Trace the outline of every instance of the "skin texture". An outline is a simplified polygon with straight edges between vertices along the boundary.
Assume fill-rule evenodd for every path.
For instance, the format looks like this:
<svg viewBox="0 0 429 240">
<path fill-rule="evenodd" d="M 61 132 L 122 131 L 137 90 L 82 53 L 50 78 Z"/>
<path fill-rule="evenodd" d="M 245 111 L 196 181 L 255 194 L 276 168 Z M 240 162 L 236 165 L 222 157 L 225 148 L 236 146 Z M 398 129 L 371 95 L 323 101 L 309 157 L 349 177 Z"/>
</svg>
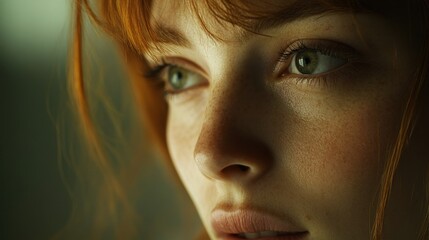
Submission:
<svg viewBox="0 0 429 240">
<path fill-rule="evenodd" d="M 210 38 L 186 5 L 167 1 L 155 1 L 153 8 L 153 20 L 181 32 L 190 42 L 189 46 L 159 44 L 148 59 L 151 65 L 158 65 L 161 58 L 199 75 L 198 81 L 189 88 L 167 96 L 169 106 L 167 130 L 168 147 L 175 167 L 198 211 L 203 223 L 211 238 L 216 239 L 209 219 L 212 211 L 218 205 L 255 208 L 281 216 L 309 232 L 308 239 L 369 239 L 379 180 L 386 155 L 386 149 L 397 132 L 402 107 L 408 89 L 411 67 L 405 63 L 412 62 L 407 46 L 396 31 L 383 19 L 374 15 L 339 13 L 307 17 L 263 31 L 264 36 L 253 34 L 244 40 L 239 38 L 244 31 L 236 26 L 215 24 L 210 25 L 212 31 L 228 41 L 221 41 Z M 336 42 L 352 51 L 339 50 L 341 57 L 350 59 L 346 64 L 316 76 L 303 76 L 287 73 L 290 62 L 278 62 L 279 53 L 299 39 L 314 42 Z M 386 226 L 394 229 L 401 224 L 400 232 L 392 232 L 389 239 L 404 239 L 416 230 L 414 221 L 408 224 L 398 223 L 393 216 Z M 401 209 L 404 213 L 412 210 L 394 207 L 404 200 L 397 196 L 389 211 L 401 216 Z M 408 167 L 401 166 L 403 179 L 410 175 Z M 161 76 L 167 79 L 168 69 Z"/>
</svg>

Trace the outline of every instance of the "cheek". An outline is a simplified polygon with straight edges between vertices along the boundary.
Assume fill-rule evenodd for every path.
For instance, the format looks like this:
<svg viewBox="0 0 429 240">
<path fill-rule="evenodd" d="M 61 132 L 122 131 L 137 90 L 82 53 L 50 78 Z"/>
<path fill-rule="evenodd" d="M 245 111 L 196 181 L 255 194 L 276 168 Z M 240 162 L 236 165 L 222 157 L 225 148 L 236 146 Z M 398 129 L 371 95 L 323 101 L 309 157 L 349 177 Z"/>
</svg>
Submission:
<svg viewBox="0 0 429 240">
<path fill-rule="evenodd" d="M 171 158 L 174 166 L 199 215 L 204 225 L 208 227 L 210 223 L 208 222 L 209 218 L 209 210 L 213 207 L 212 203 L 216 200 L 214 193 L 213 182 L 204 176 L 198 168 L 194 161 L 194 150 L 200 132 L 201 126 L 196 117 L 192 118 L 180 111 L 173 110 L 169 112 L 169 119 L 167 125 L 167 143 Z"/>
<path fill-rule="evenodd" d="M 318 158 L 321 163 L 329 165 L 333 164 L 332 168 L 340 170 L 334 174 L 337 176 L 345 175 L 351 177 L 361 172 L 371 169 L 376 163 L 374 158 L 380 150 L 382 138 L 382 130 L 379 123 L 380 117 L 374 111 L 374 109 L 369 108 L 367 109 L 360 109 L 355 112 L 334 116 L 330 120 L 320 124 L 317 138 L 321 144 L 318 145 L 320 152 L 327 157 L 322 158 Z"/>
<path fill-rule="evenodd" d="M 311 97 L 304 94 L 291 94 L 290 108 L 294 110 L 291 118 L 295 118 L 292 122 L 292 126 L 284 129 L 282 135 L 289 136 L 284 142 L 291 146 L 282 152 L 282 156 L 290 156 L 293 162 L 290 174 L 296 174 L 298 179 L 302 180 L 304 187 L 313 192 L 317 192 L 321 195 L 327 195 L 323 192 L 336 191 L 345 195 L 354 194 L 362 190 L 364 194 L 373 195 L 387 155 L 386 150 L 388 143 L 388 139 L 392 139 L 397 131 L 398 122 L 395 120 L 400 118 L 400 98 L 395 97 L 392 89 L 379 89 L 374 87 L 365 91 L 346 92 L 334 92 L 329 96 L 315 94 Z"/>
<path fill-rule="evenodd" d="M 300 136 L 300 144 L 294 147 L 295 157 L 297 163 L 301 163 L 306 166 L 305 173 L 306 177 L 301 177 L 314 192 L 318 192 L 325 190 L 336 189 L 340 192 L 346 192 L 351 189 L 355 190 L 363 186 L 368 186 L 368 183 L 374 183 L 374 178 L 377 172 L 377 167 L 381 165 L 379 157 L 381 141 L 377 127 L 377 125 L 371 116 L 364 116 L 357 114 L 355 115 L 349 115 L 343 119 L 338 117 L 328 122 L 310 123 L 302 129 L 314 129 L 314 131 L 303 132 Z M 303 171 L 295 171 L 299 173 Z"/>
<path fill-rule="evenodd" d="M 204 199 L 200 199 L 201 196 L 210 196 L 206 187 L 210 182 L 202 175 L 194 161 L 193 154 L 194 156 L 194 151 L 201 127 L 201 123 L 198 121 L 199 117 L 195 117 L 193 112 L 178 108 L 169 111 L 169 118 L 167 124 L 167 143 L 170 155 L 174 166 L 181 180 L 194 203 L 205 202 Z"/>
<path fill-rule="evenodd" d="M 308 104 L 305 108 L 297 108 L 297 115 L 304 116 L 295 126 L 290 139 L 291 149 L 283 152 L 283 156 L 290 156 L 291 160 L 287 167 L 283 168 L 290 175 L 299 190 L 301 199 L 305 204 L 302 208 L 314 221 L 319 223 L 319 229 L 330 229 L 335 228 L 337 233 L 366 229 L 369 227 L 368 220 L 371 216 L 372 206 L 375 202 L 378 185 L 386 156 L 386 148 L 389 143 L 385 139 L 392 139 L 397 124 L 392 120 L 397 118 L 397 110 L 393 111 L 394 107 L 385 101 L 379 105 L 374 101 L 353 103 L 346 108 L 328 107 L 321 107 L 316 104 Z M 356 232 L 356 237 L 363 232 Z M 308 110 L 312 114 L 305 114 Z"/>
<path fill-rule="evenodd" d="M 167 124 L 167 143 L 169 151 L 171 157 L 176 170 L 184 183 L 191 182 L 187 180 L 192 174 L 196 170 L 193 163 L 193 151 L 195 144 L 197 140 L 197 128 L 194 123 L 195 119 L 190 118 L 186 118 L 179 122 L 177 121 L 171 121 L 177 117 L 180 113 L 170 109 L 169 118 Z M 182 113 L 181 115 L 185 116 L 187 115 Z"/>
</svg>

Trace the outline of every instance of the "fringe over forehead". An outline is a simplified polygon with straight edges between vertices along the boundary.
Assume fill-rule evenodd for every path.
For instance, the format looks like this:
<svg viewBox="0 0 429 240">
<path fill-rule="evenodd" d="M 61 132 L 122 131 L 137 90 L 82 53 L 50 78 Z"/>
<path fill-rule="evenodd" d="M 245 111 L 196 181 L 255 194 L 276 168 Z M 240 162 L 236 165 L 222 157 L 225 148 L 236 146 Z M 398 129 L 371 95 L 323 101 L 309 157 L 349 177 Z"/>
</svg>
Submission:
<svg viewBox="0 0 429 240">
<path fill-rule="evenodd" d="M 286 1 L 274 0 L 255 1 L 241 0 L 186 0 L 181 2 L 186 8 L 191 10 L 201 27 L 213 39 L 220 41 L 224 41 L 224 39 L 213 31 L 211 26 L 216 25 L 224 26 L 229 25 L 238 27 L 248 32 L 259 34 L 257 23 L 261 20 L 268 20 L 274 23 L 288 17 L 292 18 L 309 16 L 322 13 L 343 12 L 374 12 L 397 17 L 399 16 L 398 11 L 402 11 L 403 7 L 398 6 L 408 1 L 389 1 L 385 0 L 379 1 L 335 0 Z M 136 53 L 142 55 L 149 50 L 150 43 L 156 42 L 158 37 L 155 28 L 156 23 L 151 12 L 154 1 L 150 0 L 100 0 L 101 19 L 94 13 L 89 6 L 88 0 L 84 1 L 93 20 L 99 24 L 123 46 Z"/>
</svg>

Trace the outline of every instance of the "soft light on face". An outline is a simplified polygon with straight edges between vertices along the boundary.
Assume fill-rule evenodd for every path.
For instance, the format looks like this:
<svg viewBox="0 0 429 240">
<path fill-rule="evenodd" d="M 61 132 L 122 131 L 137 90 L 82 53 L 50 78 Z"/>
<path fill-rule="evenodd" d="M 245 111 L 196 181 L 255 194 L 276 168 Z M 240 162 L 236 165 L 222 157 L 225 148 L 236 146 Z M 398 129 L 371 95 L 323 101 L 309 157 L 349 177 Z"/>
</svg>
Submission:
<svg viewBox="0 0 429 240">
<path fill-rule="evenodd" d="M 409 71 L 407 50 L 398 36 L 383 19 L 372 15 L 341 13 L 334 13 L 305 17 L 263 30 L 263 35 L 251 34 L 243 39 L 243 30 L 228 24 L 209 25 L 216 34 L 220 34 L 226 41 L 213 40 L 201 26 L 186 4 L 172 4 L 168 1 L 155 1 L 153 12 L 155 21 L 182 34 L 187 39 L 184 45 L 161 44 L 149 61 L 164 80 L 169 107 L 167 133 L 168 146 L 174 164 L 198 211 L 211 239 L 219 237 L 212 224 L 214 210 L 254 209 L 282 218 L 294 229 L 307 232 L 303 239 L 369 239 L 372 217 L 376 200 L 376 193 L 389 139 L 395 137 L 401 112 L 399 107 L 404 99 Z"/>
</svg>

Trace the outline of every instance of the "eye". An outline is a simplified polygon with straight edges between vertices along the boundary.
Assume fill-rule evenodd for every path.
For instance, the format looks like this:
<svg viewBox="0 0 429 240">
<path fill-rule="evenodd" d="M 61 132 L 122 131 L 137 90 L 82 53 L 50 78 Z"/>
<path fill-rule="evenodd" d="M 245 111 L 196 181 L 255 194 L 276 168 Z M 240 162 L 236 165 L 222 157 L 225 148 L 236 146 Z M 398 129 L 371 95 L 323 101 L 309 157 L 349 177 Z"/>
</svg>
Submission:
<svg viewBox="0 0 429 240">
<path fill-rule="evenodd" d="M 289 73 L 297 74 L 302 75 L 315 75 L 325 73 L 335 69 L 347 63 L 347 59 L 342 58 L 329 55 L 330 54 L 325 54 L 320 51 L 311 49 L 303 49 L 294 54 L 294 55 L 288 69 Z"/>
<path fill-rule="evenodd" d="M 178 66 L 175 65 L 171 65 L 167 67 L 167 72 L 165 82 L 165 91 L 168 93 L 178 93 L 185 90 L 199 85 L 205 82 L 204 78 L 200 75 L 194 72 Z"/>
</svg>

